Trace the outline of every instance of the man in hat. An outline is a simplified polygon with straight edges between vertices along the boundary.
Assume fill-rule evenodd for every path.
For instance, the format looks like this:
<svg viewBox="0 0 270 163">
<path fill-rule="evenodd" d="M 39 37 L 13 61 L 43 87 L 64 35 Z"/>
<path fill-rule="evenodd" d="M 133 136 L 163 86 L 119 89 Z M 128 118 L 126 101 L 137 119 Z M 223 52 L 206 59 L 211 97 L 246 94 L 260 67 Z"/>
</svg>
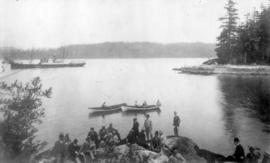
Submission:
<svg viewBox="0 0 270 163">
<path fill-rule="evenodd" d="M 223 161 L 227 161 L 240 162 L 244 162 L 245 158 L 245 154 L 244 149 L 240 143 L 240 141 L 238 137 L 235 137 L 234 140 L 235 147 L 235 151 L 233 155 L 229 156 L 224 159 L 223 160 Z"/>
<path fill-rule="evenodd" d="M 180 120 L 179 115 L 178 117 L 176 110 L 174 113 L 173 125 L 174 127 L 174 134 L 175 136 L 179 136 L 178 129 L 180 125 Z"/>
</svg>

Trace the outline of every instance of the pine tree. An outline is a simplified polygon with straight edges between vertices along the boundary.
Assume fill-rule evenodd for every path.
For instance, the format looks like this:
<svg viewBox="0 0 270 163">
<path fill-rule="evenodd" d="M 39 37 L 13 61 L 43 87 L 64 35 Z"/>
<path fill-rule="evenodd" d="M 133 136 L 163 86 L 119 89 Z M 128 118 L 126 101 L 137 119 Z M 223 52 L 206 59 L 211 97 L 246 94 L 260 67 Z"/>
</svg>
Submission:
<svg viewBox="0 0 270 163">
<path fill-rule="evenodd" d="M 227 13 L 225 16 L 220 18 L 219 20 L 222 21 L 222 26 L 221 24 L 222 31 L 220 35 L 217 39 L 217 41 L 218 41 L 216 50 L 218 58 L 219 58 L 219 62 L 223 64 L 227 63 L 231 63 L 233 62 L 234 48 L 236 46 L 237 36 L 237 21 L 238 17 L 237 10 L 235 7 L 235 3 L 236 4 L 233 0 L 228 0 L 228 2 L 225 6 Z"/>
<path fill-rule="evenodd" d="M 270 62 L 270 3 L 268 7 L 263 9 L 259 16 L 258 25 L 258 32 L 259 42 L 259 46 L 261 53 L 261 58 L 264 62 L 269 64 Z"/>
<path fill-rule="evenodd" d="M 42 103 L 41 99 L 45 97 L 50 97 L 52 91 L 51 88 L 43 90 L 40 78 L 38 77 L 32 80 L 31 82 L 24 84 L 16 81 L 10 85 L 3 82 L 0 83 L 0 91 L 1 95 L 0 98 L 2 102 L 0 106 L 0 112 L 3 116 L 3 120 L 1 123 L 1 130 L 0 132 L 4 146 L 5 155 L 6 159 L 15 159 L 14 163 L 15 162 L 29 162 L 29 157 L 33 154 L 39 151 L 40 148 L 44 146 L 45 142 L 42 142 L 35 139 L 37 130 L 36 125 L 41 123 L 41 118 L 44 117 L 44 108 L 41 107 Z"/>
</svg>

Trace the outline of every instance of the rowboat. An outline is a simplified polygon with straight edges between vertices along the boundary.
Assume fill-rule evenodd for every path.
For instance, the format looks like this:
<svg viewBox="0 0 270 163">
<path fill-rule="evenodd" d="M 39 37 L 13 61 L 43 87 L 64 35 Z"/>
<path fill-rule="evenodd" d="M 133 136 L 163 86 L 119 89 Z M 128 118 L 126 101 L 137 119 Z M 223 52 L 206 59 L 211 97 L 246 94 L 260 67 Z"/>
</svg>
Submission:
<svg viewBox="0 0 270 163">
<path fill-rule="evenodd" d="M 108 109 L 101 109 L 95 110 L 91 113 L 101 113 L 110 112 L 121 111 L 122 110 L 121 107 L 116 107 L 118 108 Z"/>
<path fill-rule="evenodd" d="M 127 104 L 125 103 L 123 103 L 121 104 L 114 105 L 108 106 L 97 107 L 87 108 L 90 109 L 97 111 L 104 111 L 115 110 L 119 109 L 120 111 L 122 106 L 127 106 Z"/>
<path fill-rule="evenodd" d="M 122 106 L 122 110 L 125 111 L 145 111 L 156 110 L 160 109 L 160 106 L 156 105 L 149 105 L 147 106 Z"/>
<path fill-rule="evenodd" d="M 95 110 L 89 114 L 89 117 L 95 117 L 109 115 L 121 112 L 121 108 L 114 108 L 116 109 L 102 110 Z"/>
<path fill-rule="evenodd" d="M 143 110 L 139 111 L 134 110 L 130 111 L 123 111 L 122 114 L 124 116 L 131 116 L 132 117 L 140 115 L 145 115 L 151 113 L 157 113 L 158 115 L 162 112 L 161 111 L 160 109 L 157 109 L 153 110 L 145 110 L 141 111 Z"/>
</svg>

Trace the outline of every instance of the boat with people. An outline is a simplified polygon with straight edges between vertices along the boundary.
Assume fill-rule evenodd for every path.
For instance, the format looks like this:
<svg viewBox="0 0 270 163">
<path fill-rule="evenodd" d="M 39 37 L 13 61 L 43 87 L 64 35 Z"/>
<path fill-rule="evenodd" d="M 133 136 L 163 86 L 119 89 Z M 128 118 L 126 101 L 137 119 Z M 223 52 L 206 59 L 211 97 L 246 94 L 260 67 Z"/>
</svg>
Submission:
<svg viewBox="0 0 270 163">
<path fill-rule="evenodd" d="M 122 104 L 110 105 L 112 106 L 107 106 L 104 104 L 100 107 L 91 107 L 93 108 L 89 107 L 88 109 L 91 109 L 95 111 L 95 112 L 99 111 L 100 112 L 113 111 L 117 110 L 121 110 L 122 105 L 123 106 L 127 106 L 127 104 L 125 103 L 120 103 Z"/>
<path fill-rule="evenodd" d="M 158 99 L 156 105 L 148 105 L 146 101 L 143 102 L 142 105 L 138 105 L 137 102 L 138 101 L 135 101 L 135 105 L 131 106 L 122 106 L 122 111 L 144 111 L 159 110 L 161 105 L 160 99 L 159 101 Z"/>
<path fill-rule="evenodd" d="M 89 113 L 89 117 L 96 117 L 109 115 L 117 113 L 122 112 L 121 107 L 120 109 L 118 108 L 114 109 L 106 110 L 95 110 Z"/>
<path fill-rule="evenodd" d="M 46 62 L 32 63 L 21 63 L 13 61 L 9 61 L 9 62 L 11 69 L 25 69 L 42 68 L 55 68 L 72 67 L 82 67 L 87 63 L 83 62 L 70 62 L 66 63 L 62 62 L 53 62 L 49 63 L 49 62 L 44 63 Z"/>
<path fill-rule="evenodd" d="M 122 106 L 122 110 L 125 111 L 145 111 L 158 110 L 160 109 L 160 105 L 149 105 L 145 106 Z"/>
</svg>

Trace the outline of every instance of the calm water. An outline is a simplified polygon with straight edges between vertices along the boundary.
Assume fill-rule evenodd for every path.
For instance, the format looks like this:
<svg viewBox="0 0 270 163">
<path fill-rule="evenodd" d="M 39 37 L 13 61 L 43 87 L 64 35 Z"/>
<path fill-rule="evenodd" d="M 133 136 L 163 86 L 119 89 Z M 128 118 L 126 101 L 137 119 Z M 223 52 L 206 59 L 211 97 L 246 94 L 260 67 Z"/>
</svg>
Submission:
<svg viewBox="0 0 270 163">
<path fill-rule="evenodd" d="M 88 107 L 100 106 L 105 100 L 109 106 L 111 104 L 124 103 L 133 104 L 136 99 L 139 102 L 146 100 L 148 104 L 155 103 L 158 98 L 163 104 L 160 113 L 155 112 L 149 113 L 152 119 L 155 130 L 161 130 L 168 135 L 173 133 L 172 123 L 173 113 L 176 110 L 182 119 L 180 131 L 181 135 L 192 138 L 201 148 L 205 148 L 223 154 L 230 154 L 233 149 L 232 140 L 234 136 L 239 136 L 244 146 L 255 145 L 269 152 L 270 152 L 270 124 L 260 117 L 263 113 L 258 111 L 258 97 L 262 94 L 270 92 L 270 77 L 264 77 L 208 76 L 180 74 L 172 70 L 172 68 L 187 65 L 198 65 L 205 59 L 96 59 L 94 60 L 87 60 L 87 65 L 83 68 L 73 68 L 24 70 L 3 79 L 8 82 L 12 82 L 16 79 L 23 81 L 28 81 L 36 76 L 40 76 L 45 87 L 53 86 L 53 94 L 51 99 L 47 99 L 43 101 L 44 106 L 46 109 L 46 118 L 43 119 L 43 124 L 39 126 L 38 138 L 47 140 L 50 147 L 57 138 L 59 132 L 69 133 L 72 138 L 77 137 L 81 143 L 92 126 L 97 130 L 103 125 L 107 125 L 112 122 L 116 128 L 120 131 L 122 137 L 125 137 L 132 125 L 132 121 L 133 117 L 137 116 L 141 127 L 144 120 L 144 116 L 140 114 L 127 114 L 119 113 L 103 116 L 99 116 L 95 117 L 89 116 L 90 111 Z"/>
</svg>

